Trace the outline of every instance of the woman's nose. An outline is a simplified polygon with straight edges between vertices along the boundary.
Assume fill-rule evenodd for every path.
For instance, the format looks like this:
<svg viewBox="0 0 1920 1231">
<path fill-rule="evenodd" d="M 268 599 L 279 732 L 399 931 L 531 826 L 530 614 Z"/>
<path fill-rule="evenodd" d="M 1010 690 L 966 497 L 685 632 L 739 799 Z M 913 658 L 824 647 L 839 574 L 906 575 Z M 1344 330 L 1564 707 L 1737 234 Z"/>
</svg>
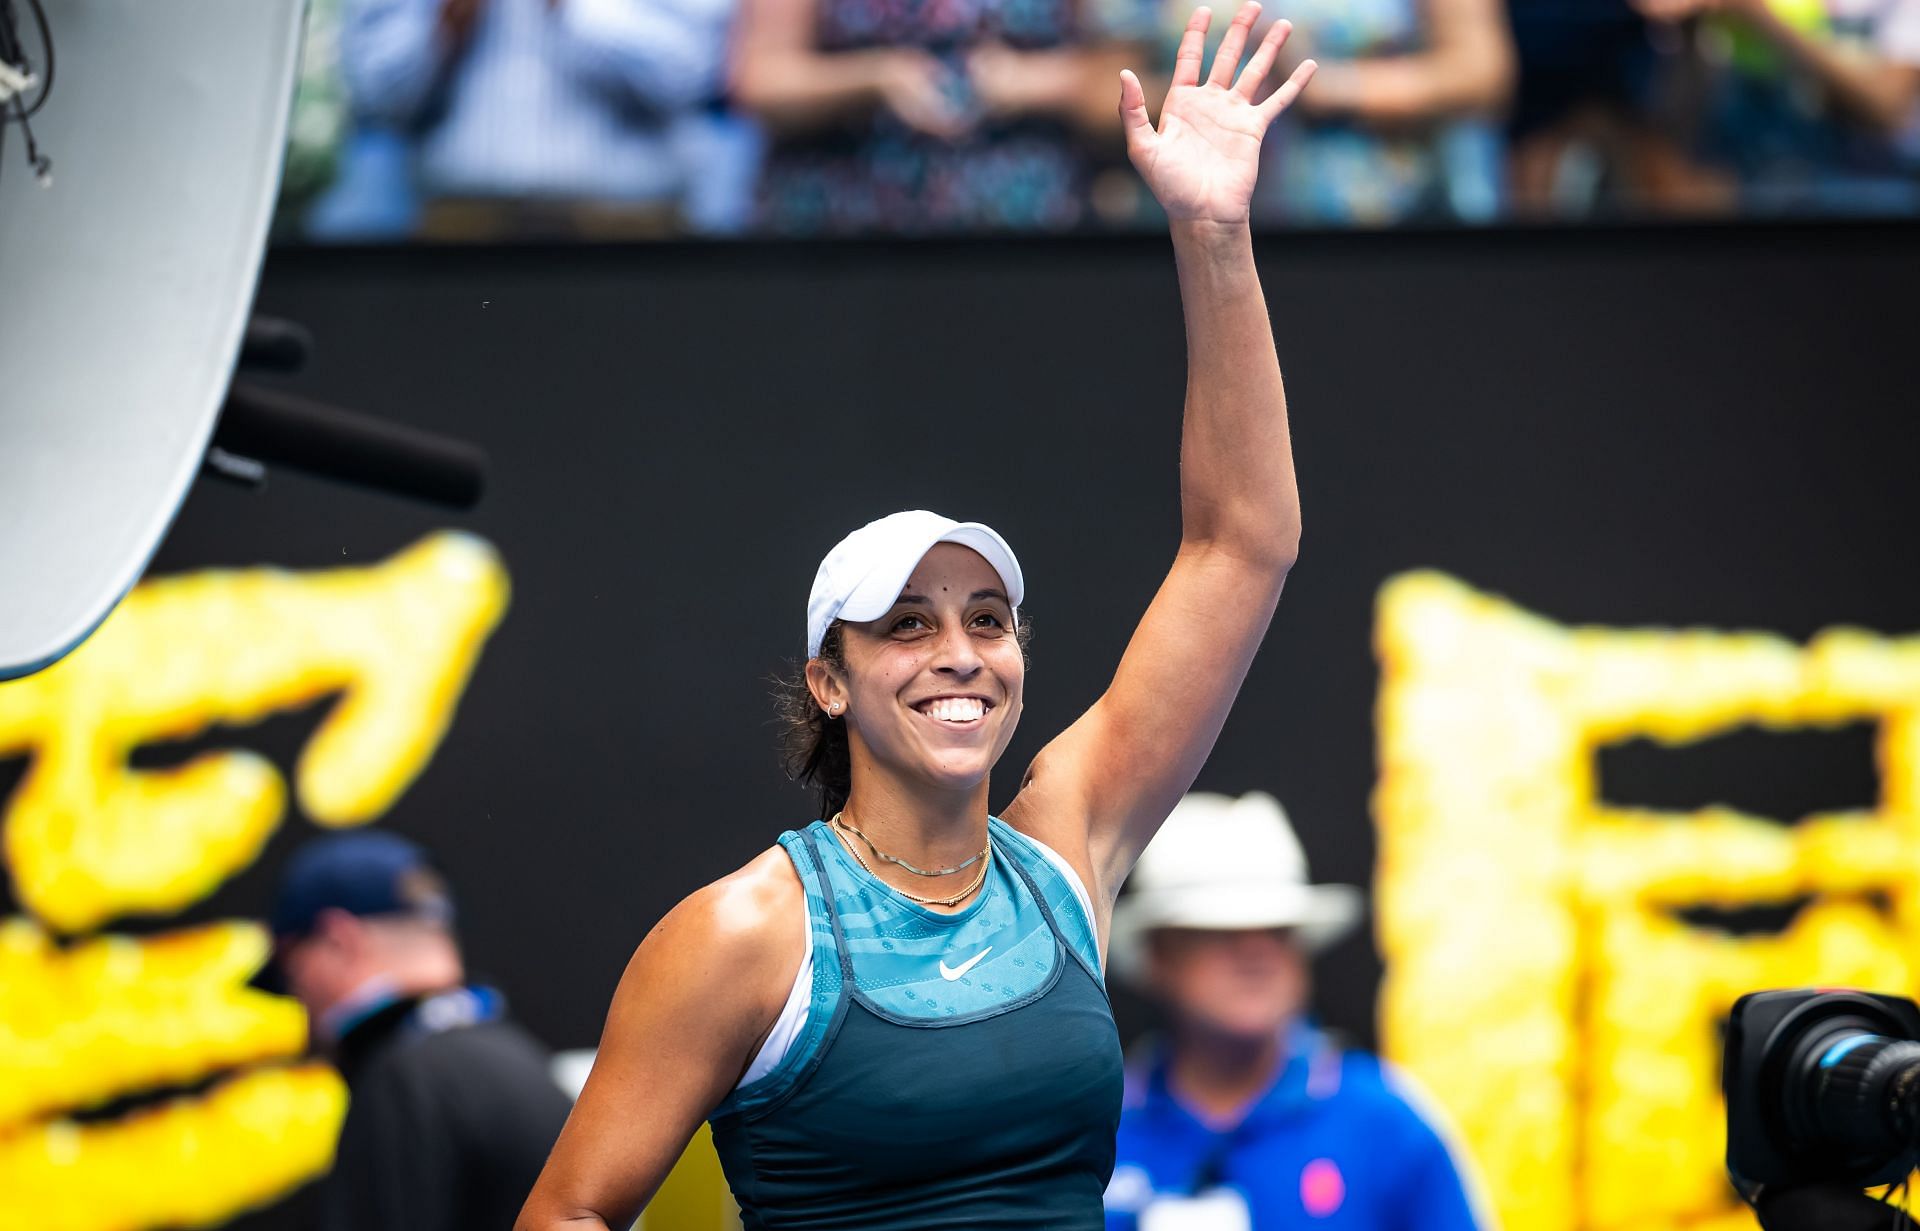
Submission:
<svg viewBox="0 0 1920 1231">
<path fill-rule="evenodd" d="M 981 668 L 982 662 L 975 644 L 964 628 L 950 625 L 941 633 L 934 664 L 935 669 L 969 675 Z"/>
</svg>

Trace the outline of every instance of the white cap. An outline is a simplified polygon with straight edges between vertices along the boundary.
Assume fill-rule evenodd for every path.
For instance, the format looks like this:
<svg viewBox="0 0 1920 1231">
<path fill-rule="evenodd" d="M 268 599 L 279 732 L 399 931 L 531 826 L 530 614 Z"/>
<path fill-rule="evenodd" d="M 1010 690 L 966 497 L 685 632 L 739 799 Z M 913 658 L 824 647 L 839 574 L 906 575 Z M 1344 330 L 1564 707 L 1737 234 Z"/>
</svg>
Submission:
<svg viewBox="0 0 1920 1231">
<path fill-rule="evenodd" d="M 1347 933 L 1361 916 L 1360 891 L 1351 885 L 1309 885 L 1305 855 L 1280 803 L 1271 795 L 1254 791 L 1238 798 L 1196 791 L 1183 798 L 1142 854 L 1113 913 L 1108 964 L 1121 976 L 1140 983 L 1146 971 L 1146 936 L 1152 929 L 1173 927 L 1209 930 L 1292 928 L 1307 951 L 1319 950 Z"/>
<path fill-rule="evenodd" d="M 996 531 L 978 522 L 958 522 L 923 509 L 895 513 L 867 524 L 848 535 L 829 552 L 818 568 L 808 603 L 807 657 L 818 656 L 827 629 L 837 618 L 857 623 L 877 619 L 893 607 L 916 565 L 936 543 L 953 541 L 979 553 L 1000 577 L 1015 613 L 1024 593 L 1022 571 L 1011 549 Z"/>
</svg>

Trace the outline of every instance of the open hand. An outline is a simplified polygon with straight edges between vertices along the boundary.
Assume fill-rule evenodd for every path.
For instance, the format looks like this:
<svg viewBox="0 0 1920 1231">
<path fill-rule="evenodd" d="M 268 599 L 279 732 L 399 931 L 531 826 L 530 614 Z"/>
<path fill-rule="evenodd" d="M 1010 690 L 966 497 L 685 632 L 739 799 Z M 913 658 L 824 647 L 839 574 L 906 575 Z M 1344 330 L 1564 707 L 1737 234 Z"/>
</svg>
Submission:
<svg viewBox="0 0 1920 1231">
<path fill-rule="evenodd" d="M 1233 75 L 1261 6 L 1250 0 L 1239 9 L 1215 56 L 1207 81 L 1199 82 L 1210 9 L 1197 7 L 1182 36 L 1172 81 L 1156 130 L 1148 117 L 1143 87 L 1130 69 L 1122 72 L 1120 113 L 1131 160 L 1172 221 L 1243 223 L 1248 219 L 1262 138 L 1271 122 L 1295 100 L 1316 69 L 1313 59 L 1303 61 L 1280 88 L 1256 104 L 1257 93 L 1291 32 L 1291 22 L 1276 21 L 1236 80 Z"/>
</svg>

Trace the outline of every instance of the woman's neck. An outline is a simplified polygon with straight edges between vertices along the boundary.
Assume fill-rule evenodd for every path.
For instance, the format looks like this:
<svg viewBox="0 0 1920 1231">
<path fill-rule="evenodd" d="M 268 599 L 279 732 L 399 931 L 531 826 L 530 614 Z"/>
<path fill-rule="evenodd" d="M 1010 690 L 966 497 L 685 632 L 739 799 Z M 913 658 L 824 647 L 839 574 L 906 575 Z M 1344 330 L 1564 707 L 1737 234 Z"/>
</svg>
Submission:
<svg viewBox="0 0 1920 1231">
<path fill-rule="evenodd" d="M 954 867 L 978 854 L 987 842 L 987 782 L 968 792 L 914 790 L 877 772 L 863 773 L 856 763 L 850 795 L 844 809 L 844 820 L 857 829 L 881 851 L 923 869 Z M 921 894 L 931 894 L 953 880 L 956 888 L 965 881 L 965 873 L 939 878 L 918 877 L 885 863 L 875 868 L 885 879 Z"/>
</svg>

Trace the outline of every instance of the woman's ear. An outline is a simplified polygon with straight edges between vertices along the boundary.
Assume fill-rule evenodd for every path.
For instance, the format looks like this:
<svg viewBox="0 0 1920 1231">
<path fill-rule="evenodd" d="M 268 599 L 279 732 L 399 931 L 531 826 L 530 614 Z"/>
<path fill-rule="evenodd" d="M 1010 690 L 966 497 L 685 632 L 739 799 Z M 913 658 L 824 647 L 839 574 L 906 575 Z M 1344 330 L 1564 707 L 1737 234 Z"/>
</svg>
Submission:
<svg viewBox="0 0 1920 1231">
<path fill-rule="evenodd" d="M 838 671 L 816 656 L 808 661 L 803 670 L 809 691 L 815 702 L 823 712 L 835 717 L 844 715 L 848 709 L 849 695 L 845 680 Z"/>
</svg>

